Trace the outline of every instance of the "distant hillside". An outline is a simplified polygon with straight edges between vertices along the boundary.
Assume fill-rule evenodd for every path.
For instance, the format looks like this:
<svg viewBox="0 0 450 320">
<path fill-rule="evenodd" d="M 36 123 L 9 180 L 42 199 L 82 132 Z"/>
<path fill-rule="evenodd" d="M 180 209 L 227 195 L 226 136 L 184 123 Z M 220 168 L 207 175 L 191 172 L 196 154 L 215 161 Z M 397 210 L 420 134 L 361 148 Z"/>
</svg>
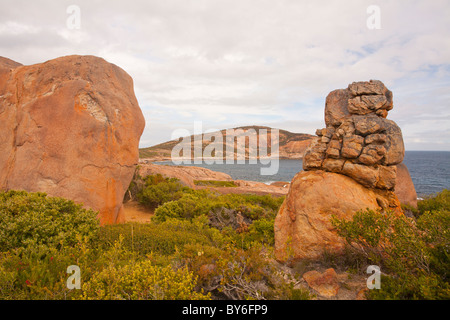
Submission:
<svg viewBox="0 0 450 320">
<path fill-rule="evenodd" d="M 294 133 L 284 130 L 279 129 L 279 159 L 301 159 L 305 150 L 311 142 L 311 139 L 315 136 L 301 133 Z M 255 150 L 251 148 L 250 138 L 256 140 L 267 138 L 267 143 L 263 144 L 268 146 L 268 152 L 270 155 L 271 129 L 273 128 L 261 126 L 246 126 L 242 127 L 232 128 L 236 130 L 242 129 L 242 134 L 236 136 L 238 137 L 246 134 L 246 157 L 247 159 L 249 154 L 259 154 L 259 150 Z M 143 158 L 155 161 L 170 160 L 172 149 L 179 144 L 182 140 L 182 138 L 179 139 L 173 140 L 150 147 L 140 149 L 140 158 Z M 212 155 L 217 157 L 223 156 L 226 152 L 227 143 L 225 138 L 226 134 L 226 129 L 220 131 L 223 138 L 223 153 L 220 149 L 215 151 L 219 153 Z M 190 139 L 191 143 L 191 160 L 194 156 L 193 152 L 194 148 L 194 139 L 200 140 L 200 135 L 192 136 L 183 139 Z M 211 143 L 211 138 L 202 134 L 202 147 L 203 149 Z M 261 129 L 267 129 L 267 137 L 260 134 Z M 218 135 L 219 131 L 214 134 Z M 256 147 L 259 145 L 256 142 Z"/>
</svg>

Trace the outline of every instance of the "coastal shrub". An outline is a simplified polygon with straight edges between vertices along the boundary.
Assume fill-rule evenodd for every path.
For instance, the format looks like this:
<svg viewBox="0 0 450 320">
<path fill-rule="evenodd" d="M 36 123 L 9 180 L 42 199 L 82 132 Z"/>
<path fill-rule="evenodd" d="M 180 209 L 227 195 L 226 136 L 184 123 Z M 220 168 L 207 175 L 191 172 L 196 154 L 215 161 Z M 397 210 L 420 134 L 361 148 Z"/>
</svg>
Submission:
<svg viewBox="0 0 450 320">
<path fill-rule="evenodd" d="M 422 214 L 428 211 L 450 210 L 450 190 L 446 189 L 445 188 L 442 192 L 438 193 L 435 195 L 418 201 L 418 209 L 421 214 Z"/>
<path fill-rule="evenodd" d="M 67 266 L 74 265 L 80 266 L 82 281 L 88 280 L 93 273 L 112 263 L 118 263 L 118 261 L 130 261 L 131 254 L 122 251 L 120 254 L 116 246 L 103 250 L 96 250 L 92 243 L 81 239 L 77 244 L 69 246 L 51 247 L 44 245 L 31 245 L 25 248 L 19 248 L 13 249 L 7 252 L 0 253 L 0 299 L 28 299 L 49 300 L 70 299 L 74 298 L 78 295 L 78 290 L 68 290 L 66 283 L 68 277 L 67 270 Z"/>
<path fill-rule="evenodd" d="M 156 209 L 155 214 L 154 221 L 159 222 L 164 221 L 168 218 L 175 218 L 190 219 L 202 215 L 210 215 L 216 212 L 224 211 L 221 209 L 226 209 L 234 211 L 251 220 L 266 219 L 274 219 L 285 197 L 275 197 L 268 195 L 232 194 L 218 194 L 205 190 L 199 190 L 187 189 L 179 199 L 164 203 Z"/>
<path fill-rule="evenodd" d="M 227 299 L 240 300 L 244 299 L 257 300 L 309 300 L 311 297 L 308 290 L 300 289 L 294 289 L 294 282 L 297 282 L 292 276 L 277 269 L 270 259 L 272 252 L 268 247 L 254 242 L 251 247 L 244 249 L 234 245 L 228 245 L 217 260 L 215 269 L 221 280 L 218 289 Z"/>
<path fill-rule="evenodd" d="M 175 269 L 170 265 L 163 267 L 154 265 L 150 260 L 147 259 L 142 261 L 134 262 L 118 267 L 114 266 L 110 266 L 95 274 L 86 282 L 82 286 L 82 299 L 109 300 L 209 300 L 210 296 L 194 290 L 196 286 L 196 278 L 193 274 L 185 268 L 179 269 Z"/>
<path fill-rule="evenodd" d="M 450 210 L 427 211 L 418 219 L 417 224 L 418 229 L 422 231 L 422 235 L 427 245 L 427 252 L 429 257 L 430 269 L 437 274 L 441 276 L 444 281 L 449 282 L 450 280 Z"/>
<path fill-rule="evenodd" d="M 225 181 L 207 180 L 194 180 L 194 184 L 200 186 L 222 187 L 237 187 L 236 183 L 233 181 Z"/>
<path fill-rule="evenodd" d="M 252 219 L 272 217 L 276 216 L 277 213 L 285 197 L 275 197 L 271 195 L 264 195 L 242 194 L 225 194 L 219 196 L 219 199 L 223 205 L 223 207 L 230 209 L 235 209 L 237 210 L 242 209 L 243 213 L 247 215 Z"/>
<path fill-rule="evenodd" d="M 190 243 L 184 245 L 173 257 L 175 264 L 186 267 L 196 275 L 197 279 L 197 284 L 196 291 L 212 292 L 214 298 L 217 294 L 217 290 L 219 287 L 221 278 L 218 272 L 216 263 L 218 258 L 223 255 L 223 248 L 206 244 Z"/>
<path fill-rule="evenodd" d="M 64 268 L 74 263 L 65 264 L 70 260 L 69 256 L 64 255 L 60 255 L 60 251 L 54 248 L 50 248 L 45 246 L 31 246 L 25 249 L 23 248 L 15 249 L 10 252 L 4 252 L 0 254 L 0 299 L 14 300 L 21 299 L 63 299 L 65 294 L 67 294 L 65 279 L 67 275 Z"/>
<path fill-rule="evenodd" d="M 382 278 L 382 290 L 370 290 L 369 297 L 375 299 L 450 299 L 450 290 L 448 272 L 450 265 L 450 244 L 448 231 L 450 226 L 450 211 L 429 211 L 425 213 L 417 220 L 390 212 L 382 212 L 370 210 L 357 212 L 350 221 L 333 218 L 332 223 L 336 226 L 338 234 L 343 237 L 354 250 L 363 255 L 373 264 L 379 265 L 387 275 Z"/>
<path fill-rule="evenodd" d="M 164 178 L 160 175 L 156 175 L 154 176 L 150 175 L 145 178 L 145 185 L 141 191 L 137 194 L 137 198 L 140 203 L 146 206 L 151 208 L 155 208 L 164 203 L 180 199 L 183 195 L 183 193 L 188 191 L 190 188 L 183 186 L 177 179 L 171 178 Z"/>
<path fill-rule="evenodd" d="M 215 201 L 208 194 L 192 190 L 192 192 L 188 193 L 184 193 L 179 199 L 175 201 L 171 201 L 167 202 L 160 206 L 155 210 L 155 215 L 153 219 L 156 222 L 162 222 L 170 218 L 189 219 L 197 217 L 201 215 L 207 215 L 211 208 L 215 206 Z"/>
<path fill-rule="evenodd" d="M 223 238 L 218 230 L 208 227 L 204 218 L 199 218 L 192 221 L 176 219 L 169 219 L 159 224 L 151 223 L 147 224 L 131 223 L 103 226 L 99 234 L 99 242 L 106 246 L 118 240 L 122 235 L 123 239 L 123 246 L 128 250 L 135 252 L 140 255 L 144 256 L 153 252 L 163 255 L 170 255 L 175 253 L 178 248 L 182 248 L 185 244 L 194 243 L 217 246 L 222 244 Z"/>
<path fill-rule="evenodd" d="M 28 193 L 24 191 L 8 191 L 6 192 L 0 192 L 0 251 L 5 251 L 16 248 L 27 247 L 33 245 L 43 245 L 55 247 L 65 245 L 73 245 L 79 241 L 79 237 L 90 239 L 95 238 L 99 228 L 99 222 L 97 218 L 97 213 L 91 210 L 83 209 L 81 204 L 75 204 L 73 201 L 55 197 L 49 197 L 44 193 Z"/>
<path fill-rule="evenodd" d="M 274 235 L 274 219 L 267 219 L 263 218 L 258 220 L 253 221 L 249 228 L 248 234 L 246 234 L 247 242 L 252 242 L 254 241 L 266 244 L 272 246 L 275 244 Z"/>
<path fill-rule="evenodd" d="M 221 281 L 219 290 L 229 299 L 237 300 L 246 299 L 265 299 L 270 289 L 266 280 L 270 272 L 267 262 L 263 257 L 263 247 L 256 245 L 248 250 L 240 249 L 234 246 L 228 246 L 219 258 L 217 262 L 217 269 L 221 277 Z"/>
</svg>

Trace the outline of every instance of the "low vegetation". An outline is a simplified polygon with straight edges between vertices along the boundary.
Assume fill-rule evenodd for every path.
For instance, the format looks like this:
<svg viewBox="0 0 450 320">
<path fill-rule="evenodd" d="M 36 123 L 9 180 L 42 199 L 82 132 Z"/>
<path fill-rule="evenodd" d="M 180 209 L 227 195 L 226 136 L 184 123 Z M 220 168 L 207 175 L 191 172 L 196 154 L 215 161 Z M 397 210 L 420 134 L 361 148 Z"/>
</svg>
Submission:
<svg viewBox="0 0 450 320">
<path fill-rule="evenodd" d="M 100 227 L 95 213 L 67 200 L 49 197 L 42 193 L 10 192 L 0 193 L 1 238 L 0 253 L 0 299 L 218 299 L 309 299 L 308 290 L 294 289 L 293 282 L 275 270 L 271 249 L 274 242 L 273 220 L 283 199 L 269 196 L 239 195 L 219 195 L 207 190 L 192 190 L 181 185 L 178 181 L 157 176 L 151 176 L 144 179 L 145 183 L 134 191 L 141 203 L 157 209 L 152 223 L 127 223 Z M 81 290 L 67 289 L 67 266 L 77 265 L 81 272 Z"/>
<path fill-rule="evenodd" d="M 236 183 L 233 181 L 225 181 L 207 180 L 194 180 L 194 184 L 198 186 L 202 186 L 221 187 L 237 187 Z"/>
<path fill-rule="evenodd" d="M 380 290 L 369 290 L 368 299 L 428 299 L 432 300 L 441 299 L 450 299 L 450 209 L 449 205 L 450 193 L 447 189 L 435 196 L 419 202 L 418 208 L 415 212 L 415 219 L 389 212 L 378 212 L 369 210 L 357 212 L 351 221 L 332 219 L 339 233 L 347 242 L 350 250 L 356 258 L 353 262 L 360 265 L 366 265 L 371 264 L 380 266 L 383 273 Z"/>
<path fill-rule="evenodd" d="M 133 191 L 141 203 L 156 209 L 151 223 L 133 223 L 99 226 L 96 213 L 64 199 L 49 197 L 42 193 L 31 193 L 12 191 L 0 193 L 0 299 L 271 299 L 310 299 L 309 290 L 293 287 L 297 281 L 291 273 L 282 273 L 273 258 L 274 232 L 274 220 L 283 199 L 267 196 L 227 194 L 217 194 L 208 190 L 195 190 L 185 187 L 178 181 L 157 176 L 145 177 L 145 182 Z M 448 203 L 449 193 L 445 191 L 435 197 L 422 201 L 416 213 L 418 218 L 408 218 L 390 213 L 367 211 L 358 212 L 351 221 L 333 220 L 339 234 L 347 240 L 351 259 L 347 259 L 345 267 L 349 270 L 372 264 L 380 265 L 383 272 L 381 289 L 368 292 L 368 299 L 446 299 L 450 298 L 449 277 L 449 235 L 450 219 Z M 67 266 L 77 265 L 81 271 L 81 289 L 67 289 Z"/>
</svg>

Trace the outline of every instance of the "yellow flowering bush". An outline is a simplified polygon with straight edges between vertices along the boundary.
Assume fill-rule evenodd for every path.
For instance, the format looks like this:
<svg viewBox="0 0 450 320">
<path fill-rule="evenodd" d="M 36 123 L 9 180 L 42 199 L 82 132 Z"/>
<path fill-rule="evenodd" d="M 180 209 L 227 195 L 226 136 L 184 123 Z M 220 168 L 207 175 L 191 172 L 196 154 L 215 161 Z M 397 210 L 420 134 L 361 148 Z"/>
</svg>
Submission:
<svg viewBox="0 0 450 320">
<path fill-rule="evenodd" d="M 153 265 L 151 261 L 147 259 L 142 261 L 134 262 L 121 267 L 117 267 L 112 265 L 93 275 L 90 280 L 82 285 L 82 299 L 107 300 L 205 300 L 210 299 L 210 295 L 195 291 L 196 279 L 193 274 L 185 268 L 174 270 L 170 265 L 165 267 Z"/>
<path fill-rule="evenodd" d="M 28 193 L 24 191 L 12 191 L 0 192 L 0 251 L 5 251 L 16 248 L 24 248 L 34 245 L 42 245 L 53 247 L 64 245 L 74 245 L 77 241 L 78 235 L 88 239 L 92 239 L 96 237 L 99 227 L 99 223 L 96 212 L 82 208 L 82 204 L 76 204 L 72 201 L 56 197 L 49 197 L 44 193 Z"/>
</svg>

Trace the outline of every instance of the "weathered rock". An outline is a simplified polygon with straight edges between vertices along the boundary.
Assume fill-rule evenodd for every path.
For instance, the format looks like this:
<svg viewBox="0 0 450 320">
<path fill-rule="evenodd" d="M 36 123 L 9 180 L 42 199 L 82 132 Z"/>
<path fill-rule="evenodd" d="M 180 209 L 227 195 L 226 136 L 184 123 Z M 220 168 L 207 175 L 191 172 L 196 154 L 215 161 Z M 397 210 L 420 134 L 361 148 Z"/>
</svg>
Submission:
<svg viewBox="0 0 450 320">
<path fill-rule="evenodd" d="M 361 155 L 358 157 L 359 162 L 369 166 L 374 165 L 380 162 L 386 154 L 386 149 L 384 146 L 380 145 L 368 145 L 363 148 Z"/>
<path fill-rule="evenodd" d="M 341 142 L 338 140 L 331 140 L 326 151 L 326 156 L 330 158 L 332 158 L 339 159 L 340 157 Z"/>
<path fill-rule="evenodd" d="M 340 287 L 338 280 L 338 276 L 333 268 L 328 268 L 325 272 L 321 273 L 315 270 L 310 271 L 303 274 L 303 279 L 308 283 L 309 287 L 316 291 L 320 296 L 327 297 L 333 297 L 337 295 Z"/>
<path fill-rule="evenodd" d="M 374 115 L 371 115 L 367 116 L 353 116 L 353 122 L 355 126 L 356 134 L 365 137 L 365 136 L 383 132 L 386 130 L 384 126 L 385 122 L 383 121 L 384 119 Z"/>
<path fill-rule="evenodd" d="M 319 138 L 305 153 L 303 164 L 304 170 L 324 169 L 333 172 L 340 172 L 340 163 L 324 161 L 326 159 L 333 159 L 354 160 L 346 169 L 344 173 L 369 187 L 377 187 L 377 180 L 373 177 L 378 176 L 378 168 L 368 168 L 367 170 L 353 166 L 353 163 L 372 167 L 380 165 L 391 166 L 401 163 L 405 152 L 401 129 L 393 121 L 385 119 L 387 111 L 393 108 L 392 94 L 381 81 L 372 80 L 368 82 L 354 82 L 346 89 L 332 91 L 327 97 L 325 109 L 325 119 L 327 127 L 316 131 Z M 389 179 L 380 181 L 379 185 L 391 189 L 391 175 Z M 358 177 L 357 173 L 363 171 L 367 173 L 362 177 Z"/>
<path fill-rule="evenodd" d="M 318 259 L 325 249 L 329 252 L 339 252 L 343 247 L 343 241 L 335 232 L 330 221 L 331 215 L 350 220 L 357 211 L 367 209 L 393 210 L 398 213 L 402 213 L 399 200 L 394 192 L 397 181 L 397 165 L 403 160 L 404 154 L 403 138 L 400 128 L 392 121 L 385 119 L 389 110 L 393 109 L 392 93 L 379 81 L 372 80 L 368 82 L 353 82 L 347 89 L 335 90 L 328 95 L 325 108 L 325 116 L 326 128 L 317 130 L 318 137 L 306 152 L 303 161 L 304 172 L 297 174 L 292 181 L 286 198 L 278 213 L 275 222 L 275 255 L 279 261 L 287 261 L 293 259 Z"/>
<path fill-rule="evenodd" d="M 290 184 L 290 182 L 280 181 L 275 181 L 270 184 L 271 186 L 275 186 L 284 188 L 288 188 Z"/>
<path fill-rule="evenodd" d="M 397 182 L 397 165 L 403 160 L 404 154 L 403 138 L 400 128 L 392 121 L 385 119 L 389 110 L 393 108 L 392 93 L 379 81 L 372 80 L 368 82 L 357 82 L 350 84 L 348 88 L 331 92 L 327 97 L 325 109 L 326 128 L 317 130 L 318 137 L 306 152 L 303 161 L 304 172 L 297 174 L 292 181 L 286 198 L 275 220 L 275 255 L 279 261 L 287 261 L 291 259 L 318 259 L 325 249 L 329 252 L 339 252 L 343 247 L 343 241 L 335 232 L 330 221 L 332 214 L 339 218 L 351 219 L 355 212 L 366 209 L 381 210 L 393 210 L 398 213 L 402 213 L 399 200 L 394 192 Z"/>
<path fill-rule="evenodd" d="M 345 161 L 344 159 L 337 159 L 327 158 L 329 159 L 325 159 L 322 166 L 327 171 L 337 173 L 341 173 L 342 170 L 344 165 Z"/>
<path fill-rule="evenodd" d="M 405 149 L 401 130 L 396 123 L 390 120 L 371 115 L 367 116 L 353 116 L 353 119 L 355 126 L 356 133 L 361 136 L 365 137 L 366 143 L 374 144 L 373 143 L 381 144 L 386 150 L 383 160 L 379 162 L 384 165 L 395 165 L 401 163 L 404 157 Z M 381 141 L 385 139 L 385 143 Z"/>
<path fill-rule="evenodd" d="M 364 115 L 368 114 L 375 113 L 379 110 L 386 110 L 385 108 L 388 101 L 384 95 L 366 95 L 362 96 L 359 96 L 349 99 L 348 104 L 348 109 L 351 114 Z"/>
<path fill-rule="evenodd" d="M 352 117 L 345 119 L 342 123 L 338 128 L 339 133 L 339 137 L 346 137 L 354 135 L 356 130 L 353 121 Z"/>
<path fill-rule="evenodd" d="M 395 166 L 378 166 L 378 180 L 376 184 L 376 188 L 389 190 L 393 190 L 395 188 L 397 179 L 397 167 Z"/>
<path fill-rule="evenodd" d="M 387 89 L 381 81 L 375 80 L 371 80 L 367 82 L 355 82 L 349 85 L 347 89 L 341 89 L 333 91 L 327 96 L 325 108 L 325 122 L 327 127 L 339 127 L 345 119 L 352 115 L 367 115 L 372 114 L 383 118 L 387 118 L 387 112 L 393 108 L 393 96 L 391 91 Z"/>
<path fill-rule="evenodd" d="M 367 144 L 384 144 L 387 140 L 387 138 L 385 134 L 371 134 L 373 135 L 366 136 L 364 141 L 366 145 Z"/>
<path fill-rule="evenodd" d="M 342 169 L 342 173 L 352 178 L 359 183 L 368 188 L 375 188 L 379 177 L 378 167 L 374 167 L 358 164 L 353 163 L 350 161 L 346 161 Z"/>
<path fill-rule="evenodd" d="M 327 149 L 327 144 L 321 141 L 321 138 L 315 138 L 310 145 L 306 150 L 303 159 L 303 169 L 305 170 L 317 168 L 321 168 L 323 162 L 325 158 L 325 154 Z"/>
<path fill-rule="evenodd" d="M 369 290 L 368 288 L 363 288 L 359 290 L 356 296 L 356 299 L 354 300 L 367 300 L 366 295 Z"/>
<path fill-rule="evenodd" d="M 388 209 L 400 210 L 398 201 L 393 192 L 366 188 L 354 180 L 343 175 L 319 170 L 303 171 L 297 174 L 292 180 L 289 191 L 284 202 L 279 211 L 275 221 L 275 255 L 278 261 L 285 262 L 290 260 L 311 259 L 318 259 L 325 250 L 332 252 L 341 252 L 344 247 L 344 240 L 338 236 L 330 221 L 332 214 L 338 218 L 351 219 L 355 212 L 368 208 L 374 210 L 381 209 L 380 203 Z"/>
<path fill-rule="evenodd" d="M 337 127 L 341 124 L 344 119 L 350 115 L 348 108 L 349 91 L 346 89 L 340 89 L 330 92 L 326 99 L 325 110 L 325 122 L 327 127 L 333 126 Z"/>
<path fill-rule="evenodd" d="M 380 81 L 376 80 L 371 80 L 368 82 L 364 81 L 360 82 L 354 82 L 347 87 L 352 97 L 361 96 L 369 100 L 373 99 L 378 100 L 380 96 L 384 96 L 386 102 L 383 105 L 384 109 L 388 111 L 393 108 L 393 95 L 391 91 L 386 88 L 384 84 Z M 383 102 L 385 100 L 382 98 Z M 377 97 L 370 97 L 375 96 Z"/>
<path fill-rule="evenodd" d="M 382 163 L 384 165 L 395 165 L 399 164 L 403 161 L 405 153 L 405 148 L 401 129 L 399 127 L 393 120 L 383 119 L 385 122 L 384 128 L 386 137 L 387 137 L 386 141 L 383 145 L 385 146 L 387 152 Z"/>
<path fill-rule="evenodd" d="M 67 56 L 29 66 L 23 66 L 8 59 L 0 59 L 0 150 L 0 190 L 16 189 L 45 192 L 50 195 L 67 198 L 98 211 L 101 224 L 124 221 L 122 202 L 124 194 L 132 178 L 138 159 L 138 144 L 145 122 L 134 93 L 132 79 L 126 72 L 100 58 L 92 56 Z"/>
<path fill-rule="evenodd" d="M 346 161 L 340 173 L 347 175 L 364 186 L 368 188 L 376 188 L 380 189 L 393 190 L 395 186 L 396 180 L 396 173 L 397 171 L 395 166 L 384 166 L 380 165 L 374 166 L 370 166 L 354 163 L 350 161 Z"/>
<path fill-rule="evenodd" d="M 407 166 L 403 163 L 396 165 L 397 169 L 395 188 L 395 193 L 402 204 L 406 204 L 411 206 L 417 208 L 417 194 Z"/>
<path fill-rule="evenodd" d="M 348 136 L 344 136 L 343 140 L 342 153 L 342 157 L 345 158 L 351 159 L 358 158 L 363 148 L 364 142 L 364 138 L 360 136 L 356 135 L 350 135 Z"/>
</svg>

